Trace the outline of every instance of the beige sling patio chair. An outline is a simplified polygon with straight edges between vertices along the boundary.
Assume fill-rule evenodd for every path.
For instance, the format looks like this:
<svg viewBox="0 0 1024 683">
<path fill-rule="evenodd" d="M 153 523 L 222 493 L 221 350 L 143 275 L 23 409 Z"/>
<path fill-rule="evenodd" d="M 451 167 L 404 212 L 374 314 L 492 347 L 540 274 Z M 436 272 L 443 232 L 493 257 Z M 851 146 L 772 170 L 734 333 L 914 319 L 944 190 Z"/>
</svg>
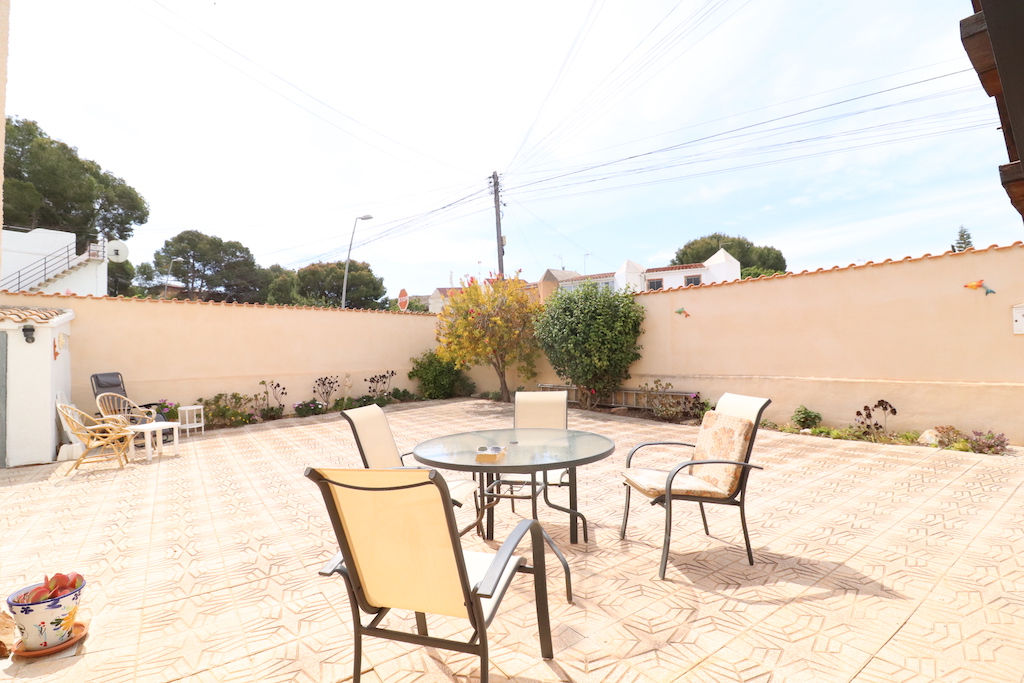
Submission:
<svg viewBox="0 0 1024 683">
<path fill-rule="evenodd" d="M 118 416 L 95 418 L 69 405 L 58 405 L 57 408 L 69 430 L 83 445 L 83 451 L 76 460 L 74 465 L 65 475 L 79 468 L 83 463 L 112 460 L 116 460 L 120 469 L 128 462 L 127 453 L 134 434 L 127 426 L 126 418 Z"/>
<path fill-rule="evenodd" d="M 156 418 L 156 410 L 141 407 L 123 395 L 115 392 L 100 393 L 96 398 L 97 406 L 102 416 L 106 417 L 113 416 L 123 416 L 133 425 L 153 423 Z"/>
<path fill-rule="evenodd" d="M 403 458 L 411 453 L 400 454 L 385 414 L 381 408 L 375 404 L 343 411 L 341 416 L 350 424 L 364 467 L 368 469 L 386 469 L 406 467 Z M 473 501 L 476 507 L 477 482 L 471 479 L 457 479 L 447 482 L 450 498 L 455 506 L 461 507 L 468 501 Z M 481 516 L 474 523 L 464 529 L 462 534 L 474 527 L 479 528 Z"/>
<path fill-rule="evenodd" d="M 338 572 L 344 577 L 353 618 L 354 642 L 354 682 L 360 682 L 363 634 L 479 655 L 481 683 L 488 682 L 488 649 L 487 630 L 505 593 L 516 573 L 532 573 L 541 653 L 544 659 L 553 659 L 542 530 L 534 519 L 520 522 L 495 554 L 464 551 L 461 546 L 447 486 L 436 470 L 424 469 L 306 469 L 304 474 L 320 487 L 341 551 L 319 571 L 326 577 Z M 452 640 L 428 635 L 426 613 L 468 620 L 473 632 L 468 641 Z M 416 634 L 379 626 L 391 608 L 415 613 Z M 513 552 L 528 533 L 532 544 L 532 566 Z M 364 626 L 361 612 L 372 617 Z"/>
<path fill-rule="evenodd" d="M 514 398 L 514 428 L 567 429 L 568 411 L 568 391 L 516 391 Z M 517 473 L 502 473 L 493 488 L 496 492 L 495 497 L 511 499 L 512 509 L 515 510 L 515 500 L 520 499 L 532 500 L 534 518 L 537 514 L 536 499 L 541 490 L 533 491 L 529 495 L 513 493 L 523 488 L 532 486 L 532 480 L 529 475 Z M 555 470 L 547 470 L 543 472 L 543 494 L 548 505 L 558 509 L 567 510 L 561 506 L 553 505 L 548 497 L 547 487 L 570 487 L 570 508 L 575 508 L 576 498 L 575 478 L 567 468 Z M 587 524 L 585 518 L 577 514 L 583 520 L 584 542 L 588 540 Z M 500 486 L 509 486 L 510 494 L 500 494 Z"/>
<path fill-rule="evenodd" d="M 632 488 L 648 498 L 651 505 L 661 505 L 666 511 L 664 538 L 659 577 L 665 579 L 672 527 L 672 500 L 698 501 L 706 535 L 710 535 L 704 508 L 704 503 L 738 506 L 748 561 L 754 564 L 745 515 L 745 491 L 750 470 L 764 468 L 748 463 L 763 410 L 770 404 L 771 400 L 726 393 L 722 396 L 714 410 L 705 414 L 696 444 L 673 442 L 652 442 L 639 444 L 628 454 L 624 473 L 626 493 L 620 538 L 625 538 L 629 512 L 630 495 Z M 669 470 L 632 467 L 633 456 L 641 449 L 650 446 L 683 446 L 693 448 L 692 457 Z"/>
</svg>

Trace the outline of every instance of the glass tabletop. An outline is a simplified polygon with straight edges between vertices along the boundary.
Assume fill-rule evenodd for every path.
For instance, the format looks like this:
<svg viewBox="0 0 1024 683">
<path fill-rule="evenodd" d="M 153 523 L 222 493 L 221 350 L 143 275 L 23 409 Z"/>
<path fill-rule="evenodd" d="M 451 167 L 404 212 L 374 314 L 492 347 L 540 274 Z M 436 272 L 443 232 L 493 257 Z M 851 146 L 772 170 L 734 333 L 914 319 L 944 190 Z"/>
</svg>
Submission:
<svg viewBox="0 0 1024 683">
<path fill-rule="evenodd" d="M 524 473 L 578 466 L 597 461 L 610 455 L 616 446 L 609 438 L 589 432 L 555 429 L 520 428 L 472 431 L 435 438 L 418 444 L 412 451 L 417 462 L 430 466 L 458 471 Z M 504 453 L 496 457 L 480 453 L 482 449 L 489 449 L 493 447 L 504 448 Z"/>
</svg>

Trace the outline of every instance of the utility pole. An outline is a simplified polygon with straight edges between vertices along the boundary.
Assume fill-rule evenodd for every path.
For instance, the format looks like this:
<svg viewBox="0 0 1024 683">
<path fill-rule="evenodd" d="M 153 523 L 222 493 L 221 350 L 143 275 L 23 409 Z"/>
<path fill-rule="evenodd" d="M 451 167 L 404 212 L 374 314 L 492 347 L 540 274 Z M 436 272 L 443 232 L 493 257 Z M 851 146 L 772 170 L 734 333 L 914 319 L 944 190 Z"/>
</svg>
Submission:
<svg viewBox="0 0 1024 683">
<path fill-rule="evenodd" d="M 497 242 L 498 266 L 498 277 L 503 279 L 504 273 L 503 259 L 504 247 L 504 240 L 501 230 L 500 192 L 498 172 L 494 171 L 492 176 L 492 180 L 494 196 Z"/>
</svg>

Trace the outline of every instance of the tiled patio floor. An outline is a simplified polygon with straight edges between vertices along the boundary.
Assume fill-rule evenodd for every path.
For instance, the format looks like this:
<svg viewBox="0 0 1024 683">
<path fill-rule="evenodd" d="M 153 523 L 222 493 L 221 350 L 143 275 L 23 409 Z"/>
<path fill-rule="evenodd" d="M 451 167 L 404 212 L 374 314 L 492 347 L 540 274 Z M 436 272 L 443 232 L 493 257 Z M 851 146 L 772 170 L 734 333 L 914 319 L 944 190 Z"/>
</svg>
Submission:
<svg viewBox="0 0 1024 683">
<path fill-rule="evenodd" d="M 618 540 L 623 494 L 618 472 L 631 445 L 652 439 L 692 440 L 697 429 L 573 411 L 569 427 L 606 434 L 618 444 L 611 458 L 580 470 L 581 509 L 592 521 L 590 544 L 569 546 L 567 518 L 544 507 L 540 519 L 569 557 L 577 598 L 566 605 L 558 565 L 548 561 L 556 659 L 540 660 L 528 577 L 517 580 L 491 628 L 492 680 L 605 682 L 733 681 L 1024 682 L 1024 526 L 1022 453 L 994 456 L 829 440 L 761 431 L 753 458 L 766 469 L 751 476 L 749 514 L 756 565 L 746 565 L 736 509 L 708 508 L 713 537 L 704 536 L 696 506 L 681 505 L 666 582 L 656 579 L 664 513 L 635 499 L 628 540 Z M 0 470 L 0 489 L 5 515 L 0 542 L 0 588 L 5 594 L 40 579 L 43 572 L 78 570 L 88 578 L 79 619 L 89 622 L 89 636 L 65 656 L 0 661 L 0 676 L 44 682 L 292 681 L 333 682 L 351 677 L 350 614 L 342 579 L 318 577 L 317 570 L 337 549 L 318 491 L 302 474 L 306 465 L 357 466 L 358 459 L 348 426 L 336 415 L 210 432 L 182 440 L 181 454 L 135 460 L 124 470 L 102 463 L 65 477 L 69 463 Z M 364 682 L 477 680 L 477 659 L 469 655 L 367 639 Z M 510 406 L 470 400 L 401 405 L 388 414 L 400 448 L 442 434 L 511 425 Z M 522 504 L 513 516 L 506 503 L 500 510 L 499 540 L 529 508 Z M 498 546 L 467 534 L 463 543 L 475 549 Z M 431 630 L 443 632 L 452 625 L 438 619 Z"/>
</svg>

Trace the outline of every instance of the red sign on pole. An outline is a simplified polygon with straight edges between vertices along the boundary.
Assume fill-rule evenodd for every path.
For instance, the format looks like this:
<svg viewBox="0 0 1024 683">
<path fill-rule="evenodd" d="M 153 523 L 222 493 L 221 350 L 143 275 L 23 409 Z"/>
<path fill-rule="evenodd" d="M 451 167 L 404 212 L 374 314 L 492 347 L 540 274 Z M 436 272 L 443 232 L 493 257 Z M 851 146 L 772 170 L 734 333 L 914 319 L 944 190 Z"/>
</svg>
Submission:
<svg viewBox="0 0 1024 683">
<path fill-rule="evenodd" d="M 399 309 L 403 312 L 407 311 L 408 306 L 409 302 L 409 297 L 407 292 L 404 288 L 400 290 L 398 299 L 398 303 Z"/>
</svg>

